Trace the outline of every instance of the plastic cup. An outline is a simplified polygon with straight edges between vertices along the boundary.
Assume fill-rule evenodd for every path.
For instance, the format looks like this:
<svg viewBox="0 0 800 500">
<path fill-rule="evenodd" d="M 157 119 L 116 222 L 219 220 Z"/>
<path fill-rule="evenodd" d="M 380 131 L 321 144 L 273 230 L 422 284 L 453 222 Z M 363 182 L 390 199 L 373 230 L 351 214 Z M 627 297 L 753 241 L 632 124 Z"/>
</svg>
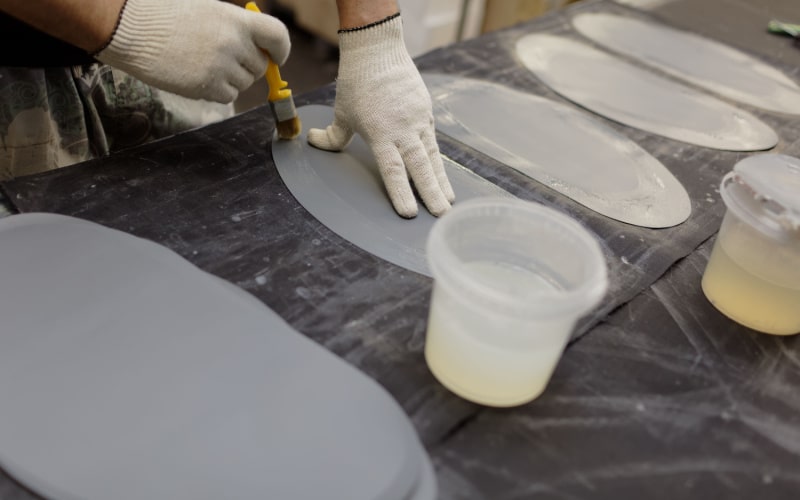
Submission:
<svg viewBox="0 0 800 500">
<path fill-rule="evenodd" d="M 710 302 L 722 313 L 740 324 L 764 333 L 779 335 L 788 335 L 800 332 L 800 159 L 778 154 L 759 154 L 741 161 L 723 178 L 720 191 L 727 209 L 701 282 L 702 290 Z"/>
<path fill-rule="evenodd" d="M 435 281 L 430 305 L 425 351 L 426 362 L 434 375 L 445 387 L 464 398 L 480 404 L 502 407 L 519 405 L 531 401 L 543 392 L 579 318 L 599 303 L 607 288 L 606 264 L 600 247 L 592 235 L 577 222 L 557 211 L 534 203 L 508 198 L 480 198 L 457 204 L 433 225 L 427 241 L 427 258 Z"/>
</svg>

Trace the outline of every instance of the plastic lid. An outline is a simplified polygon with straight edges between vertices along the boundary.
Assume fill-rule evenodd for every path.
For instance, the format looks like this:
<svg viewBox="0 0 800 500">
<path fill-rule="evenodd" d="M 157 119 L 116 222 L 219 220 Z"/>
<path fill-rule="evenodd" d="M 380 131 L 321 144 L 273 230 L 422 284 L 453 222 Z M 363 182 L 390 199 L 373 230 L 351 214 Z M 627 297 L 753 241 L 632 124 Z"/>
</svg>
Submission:
<svg viewBox="0 0 800 500">
<path fill-rule="evenodd" d="M 578 222 L 567 215 L 544 205 L 514 198 L 496 197 L 483 197 L 460 202 L 435 222 L 427 240 L 427 258 L 436 281 L 455 291 L 454 296 L 467 300 L 472 304 L 483 304 L 490 302 L 493 310 L 510 317 L 526 317 L 553 318 L 579 311 L 580 315 L 596 305 L 604 295 L 608 287 L 607 269 L 602 250 L 594 236 Z M 503 293 L 486 284 L 483 278 L 465 270 L 464 260 L 455 253 L 447 242 L 449 229 L 463 222 L 472 220 L 476 217 L 489 216 L 495 220 L 514 219 L 529 232 L 534 232 L 537 228 L 551 226 L 550 233 L 559 232 L 561 238 L 569 241 L 583 262 L 584 272 L 580 282 L 554 293 L 552 289 L 535 291 L 527 295 Z"/>
<path fill-rule="evenodd" d="M 782 154 L 757 154 L 749 157 L 737 163 L 732 171 L 722 179 L 721 193 L 726 206 L 755 227 L 773 236 L 788 237 L 800 232 L 800 159 Z"/>
</svg>

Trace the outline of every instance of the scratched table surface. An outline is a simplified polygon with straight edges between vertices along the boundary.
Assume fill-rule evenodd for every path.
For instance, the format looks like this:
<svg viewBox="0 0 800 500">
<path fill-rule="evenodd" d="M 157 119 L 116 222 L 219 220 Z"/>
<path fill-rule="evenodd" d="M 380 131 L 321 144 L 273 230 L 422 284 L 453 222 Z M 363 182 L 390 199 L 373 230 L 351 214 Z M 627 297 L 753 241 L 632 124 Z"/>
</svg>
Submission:
<svg viewBox="0 0 800 500">
<path fill-rule="evenodd" d="M 436 464 L 441 499 L 604 498 L 799 498 L 800 482 L 800 353 L 797 337 L 779 338 L 758 334 L 723 317 L 705 299 L 698 285 L 724 211 L 717 188 L 723 175 L 748 154 L 712 150 L 680 143 L 598 118 L 641 145 L 670 169 L 685 185 L 692 199 L 693 214 L 687 222 L 675 228 L 655 230 L 626 225 L 603 217 L 441 134 L 440 145 L 446 155 L 517 195 L 567 212 L 595 233 L 603 243 L 612 283 L 604 303 L 582 320 L 544 395 L 519 408 L 499 410 L 474 405 L 448 392 L 430 375 L 422 355 L 431 280 L 373 257 L 331 232 L 308 214 L 286 189 L 272 163 L 270 145 L 273 123 L 265 106 L 229 120 L 58 171 L 9 181 L 1 186 L 16 212 L 54 212 L 87 219 L 161 243 L 202 268 L 250 291 L 299 331 L 377 380 L 397 399 L 411 419 Z M 800 48 L 792 39 L 765 32 L 770 18 L 800 21 L 800 9 L 793 0 L 675 0 L 586 0 L 566 9 L 514 27 L 430 52 L 416 60 L 421 70 L 483 78 L 567 104 L 520 65 L 511 51 L 516 39 L 531 32 L 544 32 L 579 38 L 569 25 L 571 14 L 599 10 L 659 21 L 722 41 L 767 61 L 800 82 Z M 745 107 L 774 128 L 781 140 L 772 151 L 800 157 L 800 119 Z M 0 470 L 0 500 L 37 498 Z M 330 85 L 296 98 L 297 104 L 333 102 L 334 86 Z"/>
</svg>

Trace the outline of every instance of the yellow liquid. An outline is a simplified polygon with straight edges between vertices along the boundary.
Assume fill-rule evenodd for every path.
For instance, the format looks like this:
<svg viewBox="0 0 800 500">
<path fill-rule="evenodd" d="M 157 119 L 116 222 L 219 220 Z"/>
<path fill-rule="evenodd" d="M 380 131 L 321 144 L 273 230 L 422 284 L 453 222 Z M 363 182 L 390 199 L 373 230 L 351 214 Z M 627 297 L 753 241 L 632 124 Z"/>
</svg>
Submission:
<svg viewBox="0 0 800 500">
<path fill-rule="evenodd" d="M 556 362 L 561 353 L 561 345 L 552 353 L 532 353 L 513 351 L 492 350 L 484 345 L 464 345 L 463 335 L 457 341 L 457 346 L 448 343 L 449 339 L 459 334 L 436 322 L 432 321 L 428 329 L 428 341 L 425 348 L 425 359 L 431 371 L 440 383 L 459 396 L 479 404 L 501 407 L 521 405 L 534 399 L 544 391 Z"/>
<path fill-rule="evenodd" d="M 721 242 L 717 240 L 702 279 L 702 289 L 709 301 L 721 312 L 738 323 L 758 331 L 778 335 L 790 335 L 800 332 L 800 284 L 792 288 L 773 283 L 762 278 L 752 271 L 741 266 L 731 258 Z M 763 255 L 758 261 L 765 266 L 770 265 L 770 255 Z"/>
<path fill-rule="evenodd" d="M 430 312 L 425 349 L 426 362 L 437 380 L 454 393 L 475 403 L 500 407 L 516 406 L 531 401 L 543 392 L 560 357 L 574 322 L 571 318 L 554 320 L 546 323 L 528 321 L 514 322 L 501 317 L 493 317 L 484 304 L 477 304 L 467 310 L 449 298 L 444 291 L 435 290 Z M 485 262 L 476 262 L 466 266 L 471 273 L 482 276 L 484 283 L 494 289 L 515 295 L 538 290 L 559 290 L 542 277 L 524 270 L 504 267 Z M 510 330 L 514 330 L 518 344 L 508 341 Z"/>
</svg>

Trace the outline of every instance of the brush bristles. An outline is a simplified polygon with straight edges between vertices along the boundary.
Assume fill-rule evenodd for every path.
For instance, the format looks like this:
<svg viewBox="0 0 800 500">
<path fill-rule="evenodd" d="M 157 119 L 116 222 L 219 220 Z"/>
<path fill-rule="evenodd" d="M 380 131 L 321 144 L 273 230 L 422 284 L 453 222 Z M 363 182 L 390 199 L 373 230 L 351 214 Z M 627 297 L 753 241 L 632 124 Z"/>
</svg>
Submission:
<svg viewBox="0 0 800 500">
<path fill-rule="evenodd" d="M 279 139 L 286 140 L 292 140 L 299 136 L 302 131 L 302 125 L 299 116 L 291 119 L 283 121 L 277 123 L 277 134 Z"/>
<path fill-rule="evenodd" d="M 269 102 L 275 120 L 279 139 L 290 140 L 295 138 L 300 135 L 302 128 L 300 121 L 298 117 L 293 99 L 291 96 L 284 98 Z"/>
</svg>

